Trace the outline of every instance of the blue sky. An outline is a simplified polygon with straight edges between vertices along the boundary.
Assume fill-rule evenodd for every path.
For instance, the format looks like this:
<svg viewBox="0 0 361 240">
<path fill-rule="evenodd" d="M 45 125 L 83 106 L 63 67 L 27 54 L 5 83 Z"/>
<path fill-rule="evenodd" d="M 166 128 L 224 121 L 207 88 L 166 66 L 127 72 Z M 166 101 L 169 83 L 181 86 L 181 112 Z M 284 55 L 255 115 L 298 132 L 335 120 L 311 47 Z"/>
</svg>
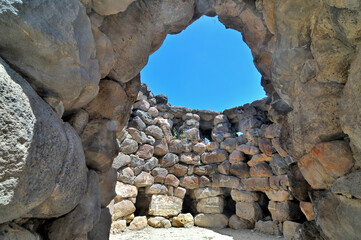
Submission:
<svg viewBox="0 0 361 240">
<path fill-rule="evenodd" d="M 182 106 L 194 109 L 205 109 L 219 111 L 249 103 L 255 100 L 265 97 L 265 93 L 260 83 L 261 76 L 254 66 L 251 52 L 247 45 L 243 42 L 241 33 L 231 29 L 226 29 L 222 23 L 220 23 L 216 17 L 212 18 L 204 16 L 195 22 L 182 32 L 176 35 L 168 35 L 160 49 L 150 56 L 149 61 L 145 68 L 141 72 L 141 80 L 147 84 L 155 95 L 162 93 L 168 96 L 169 102 L 174 106 Z"/>
</svg>

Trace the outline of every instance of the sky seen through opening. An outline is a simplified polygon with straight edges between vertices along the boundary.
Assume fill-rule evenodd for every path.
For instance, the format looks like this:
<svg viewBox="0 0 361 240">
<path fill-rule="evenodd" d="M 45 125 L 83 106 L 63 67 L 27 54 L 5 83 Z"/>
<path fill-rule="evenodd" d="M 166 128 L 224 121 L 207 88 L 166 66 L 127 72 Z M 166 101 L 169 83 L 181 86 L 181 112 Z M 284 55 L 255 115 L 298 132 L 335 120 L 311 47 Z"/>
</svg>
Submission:
<svg viewBox="0 0 361 240">
<path fill-rule="evenodd" d="M 168 102 L 174 106 L 182 106 L 194 109 L 203 109 L 219 111 L 234 107 L 243 105 L 265 97 L 265 93 L 261 85 L 261 76 L 253 64 L 253 59 L 249 47 L 243 42 L 241 33 L 231 29 L 226 29 L 224 25 L 220 23 L 217 17 L 207 17 L 203 16 L 187 28 L 187 29 L 176 35 L 168 35 L 160 49 L 150 56 L 149 61 L 145 68 L 141 72 L 141 81 L 146 83 L 154 94 L 164 94 L 168 96 Z"/>
</svg>

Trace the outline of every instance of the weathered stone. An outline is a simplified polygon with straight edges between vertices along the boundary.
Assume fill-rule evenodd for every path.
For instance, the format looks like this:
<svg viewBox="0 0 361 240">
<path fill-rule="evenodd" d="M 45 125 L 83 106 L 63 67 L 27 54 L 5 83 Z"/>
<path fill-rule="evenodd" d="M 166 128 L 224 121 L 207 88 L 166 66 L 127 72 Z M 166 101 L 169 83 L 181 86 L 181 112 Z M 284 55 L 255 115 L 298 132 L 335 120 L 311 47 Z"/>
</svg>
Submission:
<svg viewBox="0 0 361 240">
<path fill-rule="evenodd" d="M 177 216 L 172 218 L 172 226 L 175 227 L 183 227 L 187 228 L 195 226 L 194 225 L 194 219 L 192 215 L 193 214 L 187 213 L 185 214 L 180 214 Z"/>
<path fill-rule="evenodd" d="M 107 172 L 110 168 L 112 166 L 113 160 L 118 154 L 119 150 L 118 144 L 116 140 L 116 128 L 113 121 L 107 120 L 101 119 L 103 120 L 93 120 L 88 123 L 83 132 L 81 136 L 83 146 L 86 159 L 86 163 L 88 167 L 97 171 L 101 173 Z"/>
<path fill-rule="evenodd" d="M 171 222 L 167 219 L 163 217 L 152 217 L 148 219 L 148 225 L 155 228 L 170 228 L 171 226 Z"/>
<path fill-rule="evenodd" d="M 153 155 L 154 151 L 154 147 L 148 144 L 143 144 L 145 145 L 140 146 L 137 153 L 137 156 L 144 159 L 150 159 Z"/>
<path fill-rule="evenodd" d="M 128 225 L 131 221 L 134 221 L 132 220 L 136 217 L 135 216 L 133 212 L 132 214 L 130 214 L 126 216 L 122 217 L 122 219 L 124 219 Z"/>
<path fill-rule="evenodd" d="M 281 227 L 278 221 L 265 221 L 259 220 L 261 221 L 256 222 L 255 226 L 255 230 L 261 232 L 266 233 L 264 234 L 277 235 L 282 235 Z"/>
<path fill-rule="evenodd" d="M 108 208 L 102 208 L 101 210 L 100 217 L 99 221 L 96 223 L 90 232 L 88 232 L 87 237 L 89 240 L 108 239 L 109 239 L 109 235 L 112 223 L 112 218 Z"/>
<path fill-rule="evenodd" d="M 134 115 L 139 117 L 145 124 L 150 125 L 154 124 L 154 122 L 152 118 L 149 114 L 149 113 L 139 109 L 134 111 L 133 112 Z M 141 130 L 140 128 L 139 130 Z"/>
<path fill-rule="evenodd" d="M 293 198 L 290 192 L 289 191 L 281 190 L 277 191 L 275 190 L 271 190 L 269 191 L 265 191 L 266 194 L 268 198 L 272 201 L 282 202 L 284 201 L 293 200 Z"/>
<path fill-rule="evenodd" d="M 191 165 L 199 165 L 200 163 L 200 156 L 193 153 L 185 153 L 180 155 L 180 161 L 186 164 Z"/>
<path fill-rule="evenodd" d="M 257 118 L 253 117 L 247 117 L 249 118 L 245 118 L 239 121 L 238 130 L 243 133 L 244 133 L 250 129 L 255 128 L 257 128 L 261 126 L 263 124 Z"/>
<path fill-rule="evenodd" d="M 114 205 L 114 212 L 112 218 L 113 216 L 113 221 L 117 220 L 120 218 L 124 217 L 133 213 L 136 209 L 133 203 L 129 200 L 122 200 Z"/>
<path fill-rule="evenodd" d="M 244 219 L 248 220 L 252 222 L 256 222 L 264 217 L 263 216 L 262 210 L 258 203 L 256 202 L 237 202 L 236 205 L 236 215 L 241 218 Z"/>
<path fill-rule="evenodd" d="M 288 165 L 284 158 L 277 154 L 273 155 L 270 161 L 270 165 L 274 174 L 277 175 L 282 175 L 287 173 L 288 169 Z"/>
<path fill-rule="evenodd" d="M 112 221 L 110 232 L 113 234 L 119 234 L 117 233 L 124 232 L 126 229 L 126 220 L 115 220 L 117 221 Z"/>
<path fill-rule="evenodd" d="M 199 187 L 201 188 L 211 186 L 211 181 L 208 177 L 204 176 L 200 176 L 199 179 Z"/>
<path fill-rule="evenodd" d="M 168 170 L 164 168 L 157 168 L 159 167 L 152 169 L 152 174 L 154 177 L 154 182 L 160 183 L 164 183 L 165 177 L 167 176 L 168 172 Z"/>
<path fill-rule="evenodd" d="M 324 235 L 324 234 L 320 232 L 320 230 L 316 225 L 315 221 L 307 221 L 303 223 L 300 232 L 301 230 L 301 239 L 306 239 L 321 240 L 325 240 Z"/>
<path fill-rule="evenodd" d="M 230 167 L 231 165 L 229 161 L 225 161 L 218 165 L 218 169 L 217 167 L 219 173 L 224 175 L 228 175 L 230 171 Z"/>
<path fill-rule="evenodd" d="M 149 159 L 148 159 L 145 164 L 143 168 L 144 171 L 149 172 L 157 166 L 158 166 L 158 159 L 154 157 L 153 157 Z"/>
<path fill-rule="evenodd" d="M 128 120 L 128 115 L 131 110 L 131 102 L 129 101 L 126 93 L 122 86 L 118 83 L 110 80 L 101 80 L 99 86 L 99 92 L 97 96 L 84 108 L 89 114 L 90 119 L 101 119 L 103 118 L 113 120 L 118 124 L 117 128 L 122 129 L 126 124 Z"/>
<path fill-rule="evenodd" d="M 147 225 L 147 220 L 146 216 L 138 216 L 133 219 L 133 220 L 130 224 L 128 228 L 130 230 L 141 230 L 147 227 L 148 223 Z"/>
<path fill-rule="evenodd" d="M 295 240 L 301 239 L 300 232 L 301 226 L 303 226 L 299 223 L 290 221 L 285 221 L 283 224 L 283 234 L 286 239 Z"/>
<path fill-rule="evenodd" d="M 222 189 L 223 188 L 215 188 L 207 187 L 205 188 L 198 188 L 191 191 L 191 197 L 195 199 L 200 199 L 212 197 L 218 196 L 223 194 L 224 193 Z"/>
<path fill-rule="evenodd" d="M 271 188 L 276 190 L 279 189 L 287 190 L 290 185 L 289 180 L 287 175 L 280 175 L 278 176 L 272 176 L 269 178 L 270 186 Z"/>
<path fill-rule="evenodd" d="M 159 140 L 163 138 L 164 136 L 162 129 L 159 127 L 154 125 L 150 125 L 152 126 L 148 126 L 145 130 L 145 133 L 152 136 L 156 139 Z"/>
<path fill-rule="evenodd" d="M 313 207 L 313 204 L 310 202 L 300 202 L 300 208 L 303 213 L 306 217 L 308 221 L 313 221 L 315 218 Z"/>
<path fill-rule="evenodd" d="M 140 174 L 143 169 L 145 162 L 145 160 L 134 155 L 130 155 L 131 157 L 131 164 L 130 162 L 129 167 L 134 171 L 134 175 L 136 176 Z"/>
<path fill-rule="evenodd" d="M 146 172 L 142 172 L 135 178 L 134 183 L 137 187 L 144 187 L 152 185 L 154 182 L 154 178 L 150 173 Z"/>
<path fill-rule="evenodd" d="M 162 167 L 167 168 L 165 167 L 170 167 L 174 165 L 179 162 L 179 157 L 176 155 L 172 153 L 167 153 L 162 159 L 161 157 L 160 163 Z"/>
<path fill-rule="evenodd" d="M 358 220 L 361 212 L 361 200 L 357 199 L 349 199 L 343 196 L 336 195 L 329 192 L 325 192 L 318 200 L 315 205 L 316 213 L 316 222 L 318 226 L 320 226 L 323 232 L 328 238 L 333 240 L 340 239 L 355 239 L 355 236 L 360 236 L 361 232 L 361 224 Z"/>
<path fill-rule="evenodd" d="M 135 141 L 140 144 L 150 143 L 151 142 L 151 138 L 149 137 L 143 132 L 131 127 L 130 126 L 127 130 L 127 131 Z"/>
<path fill-rule="evenodd" d="M 125 184 L 121 182 L 117 182 L 116 185 L 115 189 L 116 193 L 115 202 L 117 202 L 123 199 L 130 198 L 132 198 L 137 197 L 138 191 L 136 187 L 132 185 L 128 184 Z"/>
<path fill-rule="evenodd" d="M 235 164 L 245 161 L 245 157 L 243 153 L 243 152 L 236 150 L 234 150 L 229 156 L 229 161 L 231 164 Z"/>
<path fill-rule="evenodd" d="M 228 219 L 225 215 L 221 214 L 204 214 L 202 213 L 195 216 L 194 221 L 195 225 L 198 226 L 208 228 L 225 228 L 228 224 Z"/>
<path fill-rule="evenodd" d="M 298 164 L 300 170 L 305 178 L 312 188 L 317 189 L 322 189 L 329 188 L 331 184 L 335 181 L 335 179 L 348 173 L 353 166 L 354 162 L 351 151 L 347 143 L 343 141 L 331 141 L 333 142 L 322 143 L 315 146 L 310 153 L 301 158 Z"/>
<path fill-rule="evenodd" d="M 135 176 L 134 171 L 129 167 L 127 167 L 123 169 L 120 174 L 118 174 L 117 180 L 125 183 L 133 184 L 134 182 Z"/>
<path fill-rule="evenodd" d="M 141 131 L 142 131 L 146 128 L 146 124 L 143 121 L 139 116 L 135 116 L 135 118 L 134 116 L 130 122 L 129 121 L 128 127 L 132 127 Z"/>
<path fill-rule="evenodd" d="M 294 220 L 298 220 L 300 219 L 302 215 L 299 207 L 296 203 L 288 201 L 284 202 L 278 202 L 270 201 L 268 207 L 269 211 L 271 212 L 272 218 L 272 219 L 277 221 L 282 222 L 289 220 L 290 221 Z"/>
<path fill-rule="evenodd" d="M 217 124 L 228 122 L 228 119 L 226 115 L 220 114 L 222 115 L 218 115 L 214 118 L 213 123 L 214 126 L 219 125 Z"/>
<path fill-rule="evenodd" d="M 234 188 L 231 192 L 231 196 L 234 201 L 237 202 L 256 202 L 258 201 L 260 197 L 258 193 L 256 192 L 251 192 L 239 190 L 234 190 Z"/>
<path fill-rule="evenodd" d="M 53 239 L 57 240 L 64 239 L 75 239 L 78 237 L 84 237 L 93 227 L 99 220 L 101 211 L 100 205 L 100 201 L 99 180 L 98 174 L 91 170 L 88 173 L 88 184 L 87 191 L 78 205 L 69 213 L 61 217 L 50 223 L 48 227 L 48 235 L 49 239 Z"/>
<path fill-rule="evenodd" d="M 333 184 L 331 188 L 331 191 L 336 194 L 341 194 L 349 198 L 355 197 L 356 198 L 361 199 L 361 171 L 359 170 L 336 180 Z"/>
<path fill-rule="evenodd" d="M 148 113 L 152 116 L 150 117 L 155 118 L 159 116 L 159 112 L 157 108 L 155 107 L 150 107 L 148 111 Z"/>
<path fill-rule="evenodd" d="M 247 164 L 248 163 L 241 162 L 236 164 L 231 164 L 231 166 L 229 170 L 230 173 L 240 178 L 245 178 L 249 177 L 249 168 Z"/>
<path fill-rule="evenodd" d="M 270 179 L 261 177 L 263 178 L 257 177 L 259 178 L 252 178 L 242 179 L 242 184 L 243 182 L 244 188 L 248 191 L 266 191 L 270 189 L 269 180 Z"/>
<path fill-rule="evenodd" d="M 212 176 L 212 187 L 222 187 L 233 188 L 238 189 L 243 187 L 243 184 L 242 184 L 240 179 L 236 177 L 232 176 L 228 176 L 220 174 L 216 174 Z"/>
<path fill-rule="evenodd" d="M 113 162 L 112 167 L 118 170 L 119 169 L 123 167 L 128 165 L 131 161 L 131 157 L 128 155 L 124 155 L 126 154 L 119 153 L 117 157 L 115 158 Z"/>
<path fill-rule="evenodd" d="M 13 222 L 8 222 L 10 223 L 1 224 L 0 227 L 0 235 L 3 240 L 18 240 L 23 239 L 32 240 L 36 240 L 40 239 L 40 236 L 20 226 Z"/>
<path fill-rule="evenodd" d="M 206 149 L 209 151 L 213 151 L 217 149 L 219 149 L 219 143 L 215 142 L 210 142 L 206 145 Z"/>
<path fill-rule="evenodd" d="M 116 14 L 120 12 L 124 12 L 128 7 L 129 5 L 135 1 L 135 0 L 116 1 L 112 0 L 96 0 L 92 1 L 92 7 L 95 11 L 101 15 L 105 16 L 108 15 Z"/>
<path fill-rule="evenodd" d="M 89 115 L 85 110 L 81 109 L 79 111 L 72 116 L 69 122 L 74 129 L 77 133 L 78 135 L 82 135 L 81 134 L 87 124 L 89 120 Z"/>
<path fill-rule="evenodd" d="M 226 160 L 228 156 L 227 152 L 224 150 L 217 149 L 211 152 L 208 152 L 204 153 L 201 155 L 201 159 L 204 164 L 218 163 L 222 162 Z"/>
<path fill-rule="evenodd" d="M 153 195 L 164 195 L 168 193 L 168 190 L 166 186 L 159 184 L 153 184 L 153 185 L 146 187 L 145 192 L 146 194 Z"/>
<path fill-rule="evenodd" d="M 168 172 L 173 174 L 178 177 L 182 177 L 186 175 L 188 170 L 188 166 L 182 164 L 178 164 L 178 163 L 174 165 L 168 169 Z"/>
<path fill-rule="evenodd" d="M 168 145 L 166 141 L 166 139 L 162 138 L 164 139 L 158 140 L 156 141 L 154 147 L 154 155 L 157 156 L 163 156 L 167 154 L 168 152 Z"/>
<path fill-rule="evenodd" d="M 117 171 L 113 168 L 109 168 L 111 169 L 107 172 L 103 174 L 99 175 L 99 181 L 100 195 L 101 207 L 104 208 L 108 205 L 117 194 L 116 195 L 115 189 L 117 181 Z"/>
<path fill-rule="evenodd" d="M 281 125 L 274 123 L 264 128 L 261 128 L 261 134 L 266 138 L 277 138 L 281 136 L 281 129 L 282 129 Z"/>
<path fill-rule="evenodd" d="M 255 146 L 251 145 L 244 144 L 242 145 L 238 145 L 236 148 L 236 150 L 240 151 L 248 155 L 255 155 L 260 153 L 259 148 Z"/>
<path fill-rule="evenodd" d="M 0 21 L 2 32 L 8 32 L 0 37 L 1 41 L 1 56 L 19 71 L 30 79 L 32 87 L 43 96 L 54 95 L 63 103 L 65 111 L 67 112 L 79 109 L 91 101 L 97 95 L 100 76 L 99 67 L 90 21 L 82 4 L 78 1 L 69 0 L 65 2 L 42 1 L 17 3 L 16 8 L 12 7 L 13 11 L 3 11 L 0 17 Z M 34 10 L 39 14 L 33 15 Z M 13 3 L 14 2 L 10 2 L 10 7 Z M 43 31 L 47 29 L 50 31 Z"/>
<path fill-rule="evenodd" d="M 309 197 L 308 193 L 310 192 L 312 188 L 311 187 L 305 179 L 300 170 L 299 169 L 297 164 L 294 164 L 290 166 L 290 170 L 287 174 L 289 182 L 289 186 L 292 193 L 295 198 L 300 201 L 306 201 L 310 198 Z"/>
<path fill-rule="evenodd" d="M 175 188 L 179 186 L 180 182 L 178 178 L 174 175 L 172 174 L 168 174 L 165 179 L 165 180 L 164 184 L 167 185 L 169 185 L 175 187 Z"/>
<path fill-rule="evenodd" d="M 273 175 L 272 169 L 271 168 L 267 163 L 263 162 L 259 163 L 258 163 L 252 166 L 249 171 L 249 175 L 252 177 L 269 177 Z"/>
<path fill-rule="evenodd" d="M 184 140 L 180 140 L 176 139 L 177 140 L 171 140 L 169 144 L 169 152 L 173 153 L 178 154 L 189 152 L 192 150 L 192 143 Z"/>
<path fill-rule="evenodd" d="M 234 150 L 235 150 L 235 149 L 237 145 L 237 140 L 234 138 L 228 138 L 226 139 L 221 143 L 220 148 L 223 149 L 224 149 L 230 153 Z"/>
<path fill-rule="evenodd" d="M 247 164 L 251 167 L 256 164 L 262 162 L 269 162 L 271 159 L 272 158 L 264 154 L 255 154 L 257 155 L 253 155 L 250 161 L 247 162 Z"/>
<path fill-rule="evenodd" d="M 133 109 L 139 109 L 144 111 L 148 111 L 150 107 L 150 105 L 148 101 L 144 100 L 140 100 L 136 102 L 133 105 Z"/>
<path fill-rule="evenodd" d="M 166 95 L 162 94 L 159 94 L 155 96 L 155 98 L 158 104 L 167 104 L 168 102 L 168 97 Z"/>
<path fill-rule="evenodd" d="M 259 138 L 258 139 L 258 144 L 259 148 L 264 154 L 268 156 L 272 156 L 272 155 L 274 151 L 274 149 L 270 140 L 269 139 Z"/>
<path fill-rule="evenodd" d="M 209 197 L 200 199 L 200 201 L 198 202 L 196 207 L 198 212 L 203 213 L 214 213 L 212 214 L 219 213 L 223 213 L 224 205 L 225 204 L 224 201 L 223 197 L 217 196 L 215 197 Z"/>
<path fill-rule="evenodd" d="M 121 145 L 120 144 L 120 149 L 123 154 L 128 154 L 135 153 L 138 149 L 138 144 L 135 140 L 131 139 L 125 139 Z"/>
<path fill-rule="evenodd" d="M 80 140 L 73 128 L 68 124 L 63 124 L 56 114 L 35 92 L 28 83 L 11 69 L 4 61 L 0 58 L 0 104 L 1 108 L 0 121 L 1 129 L 0 140 L 0 190 L 1 199 L 0 204 L 0 224 L 20 217 L 36 207 L 30 216 L 37 217 L 57 217 L 65 214 L 72 210 L 80 201 L 86 190 L 86 169 L 84 155 Z"/>
<path fill-rule="evenodd" d="M 199 187 L 199 178 L 196 176 L 186 176 L 180 179 L 180 186 L 181 186 L 187 189 L 194 189 Z"/>
<path fill-rule="evenodd" d="M 200 154 L 202 154 L 206 149 L 206 145 L 203 143 L 198 143 L 194 145 L 192 150 L 197 153 Z"/>
<path fill-rule="evenodd" d="M 283 149 L 283 147 L 281 145 L 280 140 L 279 138 L 276 138 L 272 139 L 272 145 L 278 153 L 280 156 L 285 157 L 289 154 Z"/>
<path fill-rule="evenodd" d="M 149 208 L 149 215 L 166 217 L 175 216 L 179 214 L 182 208 L 183 200 L 179 198 L 171 196 L 157 195 L 153 195 L 151 201 Z"/>
<path fill-rule="evenodd" d="M 247 220 L 240 218 L 235 214 L 231 216 L 229 220 L 229 227 L 236 230 L 243 229 L 252 229 L 254 228 L 254 224 L 251 222 Z"/>
</svg>

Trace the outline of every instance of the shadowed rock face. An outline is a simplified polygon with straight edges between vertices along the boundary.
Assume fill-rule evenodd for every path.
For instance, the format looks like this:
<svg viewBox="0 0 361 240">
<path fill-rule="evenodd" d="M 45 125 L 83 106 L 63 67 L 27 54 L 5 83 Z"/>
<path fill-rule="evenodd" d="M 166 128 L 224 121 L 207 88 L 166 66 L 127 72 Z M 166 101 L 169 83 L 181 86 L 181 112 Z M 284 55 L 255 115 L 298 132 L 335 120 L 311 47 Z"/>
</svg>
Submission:
<svg viewBox="0 0 361 240">
<path fill-rule="evenodd" d="M 191 124 L 194 119 L 185 117 L 185 124 L 181 129 L 195 144 L 199 139 L 200 131 L 213 129 L 213 118 L 220 113 L 168 107 L 165 96 L 153 97 L 145 87 L 138 96 L 140 85 L 139 71 L 146 65 L 149 55 L 158 49 L 167 35 L 180 32 L 202 15 L 215 16 L 227 27 L 241 32 L 254 57 L 254 63 L 262 75 L 262 84 L 268 96 L 265 115 L 253 120 L 242 107 L 224 111 L 231 125 L 225 126 L 221 116 L 210 135 L 220 144 L 232 134 L 223 128 L 237 126 L 246 133 L 249 142 L 242 142 L 235 150 L 232 143 L 223 143 L 224 154 L 215 160 L 210 167 L 200 166 L 187 169 L 187 174 L 200 173 L 214 174 L 217 168 L 223 175 L 231 172 L 234 176 L 215 175 L 214 179 L 187 176 L 179 183 L 194 188 L 209 186 L 213 181 L 221 187 L 233 185 L 236 189 L 240 184 L 239 169 L 229 164 L 246 165 L 235 161 L 245 161 L 238 151 L 248 154 L 256 147 L 260 149 L 248 163 L 252 170 L 253 179 L 241 182 L 248 188 L 257 183 L 257 190 L 289 186 L 292 194 L 298 200 L 314 202 L 316 223 L 330 240 L 358 236 L 360 228 L 355 220 L 360 207 L 356 169 L 361 166 L 360 79 L 361 3 L 357 0 L 296 1 L 292 0 L 185 0 L 181 1 L 163 0 L 128 0 L 124 1 L 104 0 L 67 0 L 61 1 L 39 0 L 0 0 L 0 57 L 0 101 L 0 224 L 19 218 L 51 218 L 65 216 L 54 221 L 53 229 L 63 227 L 70 229 L 67 238 L 85 237 L 98 220 L 100 212 L 99 198 L 105 204 L 114 193 L 114 174 L 111 180 L 102 182 L 103 190 L 97 191 L 98 173 L 107 173 L 119 151 L 116 135 L 120 142 L 136 145 L 134 149 L 125 143 L 120 148 L 136 153 L 139 140 L 152 146 L 157 141 L 154 151 L 160 159 L 171 152 L 189 152 L 193 142 L 171 141 L 173 123 L 167 119 L 197 112 L 199 131 L 190 131 L 196 126 Z M 164 135 L 152 131 L 152 136 L 132 131 L 138 140 L 130 140 L 123 129 L 131 113 L 131 106 L 138 97 L 149 101 L 150 106 L 143 102 L 137 103 L 137 114 L 129 124 L 141 131 L 154 120 Z M 152 157 L 143 167 L 139 157 L 133 156 L 132 168 L 120 169 L 125 180 L 131 183 L 138 174 L 156 166 L 159 161 Z M 271 140 L 259 139 L 260 133 L 267 139 L 259 123 L 266 118 L 282 127 Z M 226 215 L 214 217 L 204 214 L 194 220 L 204 226 L 226 225 Z M 302 225 L 302 235 L 319 234 L 314 223 Z M 272 168 L 262 175 L 253 166 L 266 166 L 266 161 L 271 161 Z M 107 223 L 96 227 L 105 231 L 109 228 L 109 216 L 103 208 L 102 217 Z M 269 157 L 275 150 L 284 158 L 283 164 Z M 285 176 L 273 176 L 264 184 L 271 172 L 289 175 L 290 183 L 286 184 Z M 233 158 L 220 167 L 215 166 L 229 154 Z M 59 232 L 51 231 L 51 239 L 65 239 Z M 64 112 L 76 130 L 60 119 Z M 90 217 L 86 222 L 73 216 L 85 213 Z M 98 172 L 91 171 L 91 181 L 86 177 L 87 167 Z M 19 234 L 32 235 L 19 225 Z M 324 195 L 310 188 L 327 190 Z M 201 159 L 191 158 L 190 162 L 199 163 Z M 290 171 L 282 168 L 293 163 Z M 5 223 L 0 229 L 7 229 L 10 223 Z M 188 164 L 184 158 L 180 157 L 180 162 Z M 160 104 L 158 109 L 153 108 L 156 103 Z M 330 209 L 339 209 L 329 214 Z M 67 225 L 68 219 L 74 226 Z M 28 221 L 21 219 L 18 224 Z M 84 207 L 88 202 L 92 207 Z M 93 232 L 88 236 L 98 236 Z"/>
</svg>

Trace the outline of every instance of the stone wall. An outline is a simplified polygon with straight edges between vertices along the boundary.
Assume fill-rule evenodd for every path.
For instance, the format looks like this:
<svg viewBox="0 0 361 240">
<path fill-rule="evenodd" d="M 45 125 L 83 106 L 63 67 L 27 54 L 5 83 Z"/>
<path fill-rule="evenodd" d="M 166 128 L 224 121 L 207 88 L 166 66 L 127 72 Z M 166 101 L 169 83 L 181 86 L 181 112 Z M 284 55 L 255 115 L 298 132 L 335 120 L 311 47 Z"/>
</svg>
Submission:
<svg viewBox="0 0 361 240">
<path fill-rule="evenodd" d="M 268 98 L 221 112 L 194 110 L 188 108 L 171 106 L 164 95 L 154 96 L 145 83 L 142 84 L 127 127 L 120 135 L 120 153 L 113 163 L 113 167 L 118 171 L 116 190 L 117 196 L 112 204 L 113 224 L 112 231 L 116 233 L 125 230 L 126 221 L 133 230 L 133 221 L 137 222 L 139 217 L 148 218 L 148 225 L 155 227 L 179 227 L 196 225 L 211 228 L 223 228 L 228 226 L 235 229 L 255 229 L 270 234 L 281 235 L 284 229 L 286 235 L 291 236 L 295 239 L 300 239 L 300 230 L 304 221 L 314 219 L 312 204 L 306 197 L 301 203 L 291 190 L 290 180 L 287 174 L 295 165 L 295 161 L 280 145 L 281 126 L 268 119 Z M 181 224 L 179 219 L 184 219 Z"/>
<path fill-rule="evenodd" d="M 80 0 L 23 0 L 0 0 L 0 236 L 6 239 L 26 238 L 73 239 L 106 239 L 109 233 L 111 217 L 107 205 L 115 195 L 116 170 L 111 168 L 114 159 L 119 153 L 117 138 L 129 119 L 131 108 L 140 88 L 140 70 L 146 65 L 149 56 L 160 47 L 167 34 L 179 33 L 202 15 L 215 16 L 227 27 L 240 31 L 254 58 L 254 64 L 262 75 L 261 83 L 267 93 L 268 121 L 281 125 L 280 145 L 297 163 L 289 165 L 289 188 L 294 198 L 301 202 L 305 213 L 314 208 L 315 220 L 302 225 L 303 239 L 354 239 L 361 235 L 359 218 L 361 210 L 360 182 L 361 148 L 360 100 L 361 96 L 360 81 L 361 5 L 359 0 L 185 0 L 181 1 L 165 0 Z M 213 115 L 206 111 L 198 112 L 200 137 L 222 139 L 218 131 L 213 131 Z M 181 126 L 179 121 L 172 122 L 180 132 L 198 138 L 194 127 Z M 223 111 L 232 127 L 237 123 L 237 109 Z M 271 143 L 281 156 L 277 138 L 270 140 L 265 136 L 260 145 Z M 243 128 L 257 123 L 250 119 L 246 119 Z M 177 116 L 180 110 L 174 107 L 172 115 Z M 198 118 L 193 116 L 189 122 L 196 124 Z M 250 130 L 249 137 L 256 133 Z"/>
</svg>

